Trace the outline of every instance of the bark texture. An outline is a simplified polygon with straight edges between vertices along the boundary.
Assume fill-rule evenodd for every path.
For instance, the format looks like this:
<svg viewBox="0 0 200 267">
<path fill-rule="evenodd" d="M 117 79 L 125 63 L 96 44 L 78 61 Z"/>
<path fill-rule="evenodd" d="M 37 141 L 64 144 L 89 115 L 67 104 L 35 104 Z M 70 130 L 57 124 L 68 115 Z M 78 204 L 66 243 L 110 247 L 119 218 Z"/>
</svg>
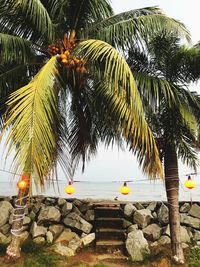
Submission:
<svg viewBox="0 0 200 267">
<path fill-rule="evenodd" d="M 169 219 L 170 231 L 171 241 L 172 257 L 174 261 L 178 264 L 184 264 L 185 260 L 184 256 L 181 242 L 180 227 L 179 201 L 179 182 L 178 165 L 178 161 L 176 151 L 174 146 L 170 144 L 168 144 L 165 149 L 164 163 L 165 181 L 166 190 L 168 202 L 169 212 Z"/>
<path fill-rule="evenodd" d="M 21 230 L 23 226 L 23 220 L 24 216 L 23 215 L 25 212 L 26 206 L 28 202 L 29 187 L 29 183 L 30 181 L 28 178 L 27 183 L 28 185 L 26 189 L 24 190 L 19 190 L 18 193 L 18 199 L 15 203 L 15 209 L 13 213 L 13 220 L 11 233 L 12 237 L 11 242 L 7 248 L 6 255 L 7 260 L 14 261 L 20 257 L 21 251 L 21 237 L 20 239 Z M 21 206 L 20 208 L 18 207 Z"/>
</svg>

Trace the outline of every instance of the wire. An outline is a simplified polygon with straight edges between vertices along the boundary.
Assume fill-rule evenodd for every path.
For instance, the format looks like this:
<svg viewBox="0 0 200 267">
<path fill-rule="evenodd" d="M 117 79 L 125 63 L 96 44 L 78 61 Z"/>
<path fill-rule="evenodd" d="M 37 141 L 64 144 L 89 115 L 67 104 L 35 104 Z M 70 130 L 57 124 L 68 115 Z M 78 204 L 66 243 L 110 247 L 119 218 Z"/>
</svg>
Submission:
<svg viewBox="0 0 200 267">
<path fill-rule="evenodd" d="M 21 221 L 21 220 L 23 221 L 25 216 L 25 212 L 21 214 L 15 214 L 15 212 L 22 210 L 26 210 L 24 209 L 28 206 L 26 205 L 28 204 L 22 205 L 20 203 L 23 199 L 27 199 L 28 197 L 28 193 L 27 195 L 20 198 L 17 198 L 15 201 L 15 207 L 13 215 L 12 223 L 17 221 Z M 11 232 L 14 236 L 18 237 L 22 235 L 17 233 L 20 232 L 23 230 L 23 224 L 20 229 L 11 229 Z"/>
</svg>

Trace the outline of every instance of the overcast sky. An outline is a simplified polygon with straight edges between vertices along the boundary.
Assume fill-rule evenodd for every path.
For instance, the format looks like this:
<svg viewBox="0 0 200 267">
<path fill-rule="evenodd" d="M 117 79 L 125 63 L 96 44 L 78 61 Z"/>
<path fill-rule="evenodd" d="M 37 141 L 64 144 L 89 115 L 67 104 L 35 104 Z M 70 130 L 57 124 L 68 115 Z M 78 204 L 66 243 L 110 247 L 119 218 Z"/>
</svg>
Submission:
<svg viewBox="0 0 200 267">
<path fill-rule="evenodd" d="M 116 147 L 106 150 L 102 147 L 100 147 L 97 156 L 93 158 L 86 166 L 84 174 L 81 174 L 81 171 L 77 171 L 75 175 L 74 179 L 87 180 L 118 180 L 131 179 L 135 180 L 145 178 L 139 168 L 136 160 L 130 152 L 119 151 Z M 197 43 L 200 39 L 199 28 L 200 4 L 200 0 L 156 0 L 113 0 L 111 1 L 116 12 L 117 13 L 133 9 L 152 6 L 158 6 L 163 10 L 165 14 L 169 16 L 179 20 L 185 24 L 191 33 L 193 43 Z M 180 164 L 180 177 L 188 173 L 188 168 Z"/>
<path fill-rule="evenodd" d="M 145 178 L 139 168 L 136 160 L 130 152 L 119 151 L 116 147 L 106 150 L 102 147 L 100 147 L 97 156 L 93 157 L 90 162 L 86 165 L 85 172 L 83 175 L 79 169 L 75 174 L 74 180 L 93 180 L 97 181 L 106 180 L 125 180 L 123 179 L 134 180 L 143 179 Z M 193 42 L 195 43 L 200 40 L 199 28 L 200 0 L 189 0 L 191 1 L 183 0 L 122 0 L 112 0 L 112 4 L 117 14 L 118 13 L 128 10 L 150 6 L 157 6 L 161 8 L 168 16 L 175 18 L 183 22 L 191 32 Z M 184 174 L 188 173 L 188 169 L 184 166 L 180 164 L 180 175 L 182 178 Z M 0 167 L 3 168 L 3 158 L 1 157 Z M 60 179 L 65 179 L 64 175 L 60 173 Z M 0 150 L 3 151 L 3 146 L 1 143 Z M 2 174 L 1 172 L 1 176 L 7 176 Z M 5 168 L 8 169 L 8 166 Z"/>
</svg>

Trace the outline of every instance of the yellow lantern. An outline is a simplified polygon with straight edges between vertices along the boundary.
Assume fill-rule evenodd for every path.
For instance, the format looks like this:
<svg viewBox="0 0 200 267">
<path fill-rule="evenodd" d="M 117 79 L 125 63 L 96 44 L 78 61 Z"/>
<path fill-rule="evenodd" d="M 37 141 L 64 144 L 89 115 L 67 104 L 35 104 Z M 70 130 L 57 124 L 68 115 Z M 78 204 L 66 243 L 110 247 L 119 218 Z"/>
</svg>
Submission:
<svg viewBox="0 0 200 267">
<path fill-rule="evenodd" d="M 23 190 L 25 190 L 27 187 L 27 182 L 24 180 L 22 180 L 18 182 L 17 185 L 18 189 Z"/>
<path fill-rule="evenodd" d="M 186 180 L 184 184 L 186 188 L 191 189 L 195 188 L 196 187 L 196 183 L 194 182 L 190 176 L 191 175 L 189 175 L 187 180 Z"/>
<path fill-rule="evenodd" d="M 68 182 L 70 183 L 66 186 L 65 191 L 66 193 L 70 195 L 74 193 L 75 192 L 75 188 L 72 183 L 73 182 Z"/>
<path fill-rule="evenodd" d="M 130 193 L 131 189 L 128 187 L 126 182 L 125 181 L 123 185 L 120 189 L 120 193 L 124 195 L 128 195 Z"/>
</svg>

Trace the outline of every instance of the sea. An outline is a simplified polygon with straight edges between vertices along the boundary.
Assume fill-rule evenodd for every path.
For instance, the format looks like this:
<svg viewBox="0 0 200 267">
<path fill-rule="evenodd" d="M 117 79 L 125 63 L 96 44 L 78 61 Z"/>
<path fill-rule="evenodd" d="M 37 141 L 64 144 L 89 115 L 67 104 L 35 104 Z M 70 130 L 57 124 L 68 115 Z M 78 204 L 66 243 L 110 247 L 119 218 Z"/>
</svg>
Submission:
<svg viewBox="0 0 200 267">
<path fill-rule="evenodd" d="M 69 196 L 65 192 L 65 188 L 67 185 L 67 181 L 59 181 L 57 187 L 56 183 L 54 186 L 46 187 L 46 190 L 42 192 L 35 189 L 33 191 L 33 195 L 43 195 L 55 197 L 73 198 L 86 199 L 99 199 L 106 200 L 104 199 L 112 200 L 116 199 L 123 201 L 129 201 L 134 202 L 141 201 L 139 202 L 152 201 L 166 201 L 166 196 L 165 187 L 163 182 L 159 180 L 154 182 L 146 181 L 142 182 L 138 181 L 127 183 L 131 190 L 130 194 L 125 196 L 120 194 L 120 188 L 123 184 L 123 182 L 115 182 L 100 181 L 102 182 L 85 181 L 75 182 L 74 185 L 75 189 L 75 193 Z M 194 189 L 190 190 L 185 188 L 182 181 L 180 182 L 179 199 L 181 201 L 188 201 L 192 198 L 193 201 L 200 201 L 200 183 Z M 0 196 L 12 196 L 17 194 L 16 181 L 11 181 L 9 182 L 5 181 L 0 183 Z"/>
</svg>

